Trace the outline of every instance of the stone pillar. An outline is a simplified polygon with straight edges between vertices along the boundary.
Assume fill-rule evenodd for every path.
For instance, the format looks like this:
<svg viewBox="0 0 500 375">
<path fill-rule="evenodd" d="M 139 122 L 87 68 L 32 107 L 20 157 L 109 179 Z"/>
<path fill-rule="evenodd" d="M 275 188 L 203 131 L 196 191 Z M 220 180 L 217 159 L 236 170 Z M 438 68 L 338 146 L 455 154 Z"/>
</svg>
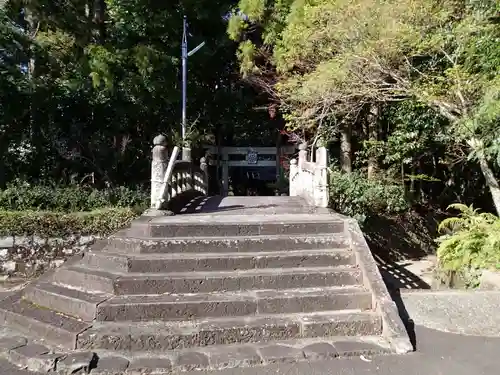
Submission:
<svg viewBox="0 0 500 375">
<path fill-rule="evenodd" d="M 307 143 L 303 143 L 298 146 L 299 150 L 298 157 L 298 174 L 296 178 L 296 194 L 304 198 L 310 205 L 310 200 L 308 194 L 309 189 L 308 185 L 310 184 L 309 179 L 309 174 L 303 172 L 303 167 L 308 158 L 307 149 Z"/>
<path fill-rule="evenodd" d="M 162 135 L 159 135 L 154 138 L 153 142 L 154 146 L 152 152 L 151 177 L 151 207 L 154 208 L 157 202 L 160 197 L 159 196 L 163 182 L 164 176 L 167 169 L 168 161 L 168 153 L 166 145 L 167 145 L 166 137 Z"/>
<path fill-rule="evenodd" d="M 299 145 L 299 156 L 298 165 L 299 169 L 302 168 L 303 162 L 306 161 L 307 161 L 307 143 L 303 143 Z"/>
<path fill-rule="evenodd" d="M 206 157 L 202 157 L 200 160 L 200 168 L 203 174 L 203 183 L 202 183 L 204 191 L 204 194 L 207 195 L 209 194 L 208 189 L 209 184 L 208 177 L 208 166 L 207 159 Z"/>
<path fill-rule="evenodd" d="M 292 159 L 290 162 L 289 179 L 289 196 L 297 196 L 298 194 L 299 172 L 298 164 L 296 159 Z"/>
<path fill-rule="evenodd" d="M 182 160 L 185 161 L 191 161 L 191 148 L 187 146 L 183 146 L 185 147 L 182 147 Z"/>
<path fill-rule="evenodd" d="M 328 159 L 328 150 L 324 147 L 319 147 L 316 151 L 316 165 L 317 167 L 315 173 L 317 175 L 315 179 L 316 180 L 315 193 L 315 202 L 316 206 L 325 208 L 328 207 L 329 200 L 328 177 L 328 165 L 327 167 Z"/>
<path fill-rule="evenodd" d="M 324 147 L 319 147 L 316 151 L 316 162 L 319 166 L 326 167 L 328 162 L 328 150 Z"/>
</svg>

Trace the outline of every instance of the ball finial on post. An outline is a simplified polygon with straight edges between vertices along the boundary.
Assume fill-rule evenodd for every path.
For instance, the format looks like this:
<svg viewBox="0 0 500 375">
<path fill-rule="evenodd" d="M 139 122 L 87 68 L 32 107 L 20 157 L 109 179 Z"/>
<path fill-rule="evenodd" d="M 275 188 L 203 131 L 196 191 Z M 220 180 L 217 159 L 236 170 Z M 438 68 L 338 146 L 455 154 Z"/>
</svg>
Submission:
<svg viewBox="0 0 500 375">
<path fill-rule="evenodd" d="M 154 146 L 166 146 L 167 144 L 167 140 L 165 136 L 161 134 L 155 137 L 153 141 Z"/>
</svg>

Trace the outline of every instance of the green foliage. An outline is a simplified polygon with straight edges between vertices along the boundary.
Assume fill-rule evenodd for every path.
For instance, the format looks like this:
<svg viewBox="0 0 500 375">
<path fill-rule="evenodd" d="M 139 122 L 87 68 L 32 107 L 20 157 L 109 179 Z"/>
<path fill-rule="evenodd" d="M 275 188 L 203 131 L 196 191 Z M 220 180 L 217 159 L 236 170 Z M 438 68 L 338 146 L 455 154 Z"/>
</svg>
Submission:
<svg viewBox="0 0 500 375">
<path fill-rule="evenodd" d="M 448 218 L 441 222 L 438 228 L 440 232 L 445 234 L 438 238 L 439 246 L 437 252 L 440 268 L 444 270 L 464 272 L 491 268 L 500 268 L 500 218 L 490 213 L 480 213 L 478 209 L 462 204 L 454 204 L 448 208 L 460 211 L 457 217 Z"/>
<path fill-rule="evenodd" d="M 290 122 L 302 123 L 307 128 L 312 121 L 317 126 L 326 117 L 356 116 L 366 103 L 388 103 L 413 97 L 438 111 L 455 125 L 455 137 L 478 135 L 485 137 L 492 132 L 492 124 L 498 124 L 500 103 L 498 97 L 500 58 L 498 46 L 500 35 L 496 14 L 499 2 L 491 1 L 457 1 L 425 0 L 416 2 L 412 0 L 363 0 L 345 1 L 321 0 L 312 2 L 300 0 L 291 1 L 287 7 L 280 7 L 283 1 L 267 1 L 267 12 L 260 10 L 258 14 L 265 14 L 266 18 L 259 17 L 260 45 L 254 32 L 251 39 L 255 48 L 259 47 L 262 53 L 253 53 L 256 64 L 272 64 L 280 75 L 275 88 Z M 242 70 L 261 71 L 252 67 L 250 54 L 239 54 Z M 257 0 L 241 0 L 240 9 L 249 2 L 257 4 Z M 274 13 L 283 21 L 277 28 Z M 246 22 L 251 25 L 255 23 L 251 17 Z M 239 27 L 241 33 L 251 30 Z M 262 55 L 270 58 L 262 61 Z"/>
<path fill-rule="evenodd" d="M 410 100 L 388 106 L 384 114 L 384 120 L 391 126 L 392 130 L 384 143 L 385 149 L 382 153 L 384 164 L 397 168 L 403 164 L 411 166 L 416 159 L 421 159 L 429 156 L 435 153 L 436 148 L 444 144 L 450 143 L 450 137 L 446 132 L 446 128 L 447 122 L 427 105 Z"/>
<path fill-rule="evenodd" d="M 57 237 L 61 238 L 74 235 L 99 235 L 103 236 L 108 235 L 130 224 L 133 219 L 138 216 L 139 213 L 129 208 L 107 208 L 88 212 L 72 213 L 33 211 L 14 211 L 0 210 L 0 236 L 28 236 L 33 235 L 45 238 Z"/>
<path fill-rule="evenodd" d="M 136 210 L 144 210 L 148 205 L 149 196 L 148 192 L 138 189 L 131 189 L 126 187 L 122 187 L 103 189 L 95 189 L 76 185 L 63 187 L 55 186 L 31 185 L 25 182 L 17 182 L 8 185 L 5 190 L 0 190 L 0 209 L 10 211 L 39 210 L 43 211 L 64 212 L 68 213 L 86 211 L 90 211 L 107 207 L 126 208 L 132 208 Z"/>
<path fill-rule="evenodd" d="M 240 71 L 244 77 L 248 76 L 251 73 L 256 73 L 258 70 L 257 66 L 254 64 L 255 52 L 255 45 L 250 41 L 248 40 L 241 43 L 239 49 L 237 55 L 240 61 Z"/>
<path fill-rule="evenodd" d="M 387 215 L 398 214 L 406 211 L 411 207 L 405 196 L 404 187 L 388 181 L 378 180 L 369 180 L 360 173 L 356 172 L 349 174 L 343 173 L 337 170 L 331 170 L 330 175 L 329 190 L 331 207 L 337 212 L 353 217 L 362 222 L 371 217 L 377 215 Z"/>
<path fill-rule="evenodd" d="M 500 117 L 500 52 L 498 46 L 500 39 L 500 30 L 496 15 L 499 3 L 491 0 L 482 2 L 465 2 L 469 4 L 466 8 L 456 7 L 454 17 L 433 31 L 433 42 L 428 45 L 429 62 L 414 83 L 416 97 L 432 105 L 451 121 L 453 133 L 456 139 L 468 141 L 472 139 L 479 140 L 475 144 L 481 144 L 480 148 L 470 146 L 474 158 L 480 159 L 483 151 L 487 152 L 486 157 L 498 158 L 498 148 L 493 144 L 497 138 L 494 134 L 498 131 Z M 415 65 L 415 69 L 421 68 Z"/>
<path fill-rule="evenodd" d="M 219 133 L 221 137 L 211 137 L 224 143 L 249 142 L 244 137 L 261 138 L 275 128 L 267 122 L 267 113 L 254 111 L 254 107 L 263 104 L 254 91 L 239 80 L 236 54 L 238 46 L 226 37 L 227 17 L 234 5 L 232 0 L 208 0 L 192 2 L 176 0 L 151 5 L 149 0 L 100 0 L 92 2 L 35 0 L 31 1 L 8 0 L 5 9 L 0 10 L 0 95 L 8 100 L 0 101 L 0 188 L 17 178 L 36 183 L 52 183 L 69 184 L 92 173 L 98 186 L 147 185 L 150 178 L 150 155 L 153 138 L 160 133 L 169 134 L 170 147 L 177 143 L 181 117 L 180 46 L 182 38 L 183 15 L 187 15 L 189 26 L 189 50 L 203 41 L 205 46 L 188 60 L 188 97 L 187 118 L 189 123 L 194 123 L 191 136 Z"/>
<path fill-rule="evenodd" d="M 344 1 L 322 0 L 314 2 L 295 0 L 278 12 L 286 21 L 278 27 L 270 15 L 263 24 L 262 40 L 267 40 L 262 45 L 263 53 L 271 48 L 272 54 L 269 62 L 273 64 L 283 79 L 277 90 L 285 106 L 284 110 L 303 120 L 310 119 L 319 122 L 322 116 L 349 113 L 369 101 L 391 101 L 408 94 L 409 86 L 404 75 L 400 77 L 398 68 L 406 64 L 406 51 L 410 55 L 421 48 L 421 40 L 429 35 L 428 30 L 440 23 L 448 12 L 448 1 L 427 0 L 416 3 L 412 0 L 366 0 Z M 273 14 L 282 1 L 269 1 L 266 14 Z M 275 38 L 267 38 L 267 34 L 274 34 Z"/>
<path fill-rule="evenodd" d="M 233 12 L 228 22 L 228 28 L 227 32 L 230 39 L 236 41 L 237 41 L 242 33 L 242 31 L 246 26 L 243 17 L 235 12 Z"/>
<path fill-rule="evenodd" d="M 255 22 L 261 20 L 264 15 L 266 8 L 266 0 L 240 0 L 239 7 L 243 14 L 244 14 L 251 20 Z"/>
</svg>

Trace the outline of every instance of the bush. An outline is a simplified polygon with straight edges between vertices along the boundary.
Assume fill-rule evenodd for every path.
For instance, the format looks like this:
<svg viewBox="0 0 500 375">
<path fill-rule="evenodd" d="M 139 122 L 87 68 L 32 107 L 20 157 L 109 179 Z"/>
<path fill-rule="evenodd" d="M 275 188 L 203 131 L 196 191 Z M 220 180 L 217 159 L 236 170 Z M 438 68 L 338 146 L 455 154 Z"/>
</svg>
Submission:
<svg viewBox="0 0 500 375">
<path fill-rule="evenodd" d="M 60 187 L 55 186 L 31 185 L 25 182 L 18 182 L 8 185 L 6 189 L 0 191 L 0 209 L 13 211 L 36 210 L 64 212 L 90 211 L 106 207 L 129 207 L 143 210 L 147 207 L 149 198 L 148 192 L 140 189 L 133 189 L 125 187 L 110 188 L 100 190 L 76 185 Z"/>
<path fill-rule="evenodd" d="M 437 251 L 438 260 L 440 270 L 464 273 L 473 273 L 477 274 L 477 270 L 496 268 L 500 269 L 500 218 L 490 213 L 481 213 L 472 207 L 461 204 L 455 204 L 448 207 L 460 211 L 459 216 L 446 219 L 440 223 L 438 230 L 442 233 L 446 233 L 437 239 L 439 245 Z"/>
<path fill-rule="evenodd" d="M 337 212 L 355 218 L 362 223 L 369 217 L 381 214 L 396 214 L 401 213 L 409 209 L 410 205 L 405 196 L 404 187 L 393 183 L 380 180 L 369 180 L 360 173 L 354 172 L 348 174 L 333 169 L 330 173 L 330 183 L 329 187 L 330 201 L 330 206 Z"/>
<path fill-rule="evenodd" d="M 0 236 L 38 236 L 43 238 L 58 237 L 65 237 L 73 235 L 95 235 L 106 236 L 130 224 L 133 219 L 138 216 L 139 212 L 130 208 L 106 208 L 87 212 L 70 213 L 56 212 L 32 211 L 10 211 L 0 210 Z"/>
</svg>

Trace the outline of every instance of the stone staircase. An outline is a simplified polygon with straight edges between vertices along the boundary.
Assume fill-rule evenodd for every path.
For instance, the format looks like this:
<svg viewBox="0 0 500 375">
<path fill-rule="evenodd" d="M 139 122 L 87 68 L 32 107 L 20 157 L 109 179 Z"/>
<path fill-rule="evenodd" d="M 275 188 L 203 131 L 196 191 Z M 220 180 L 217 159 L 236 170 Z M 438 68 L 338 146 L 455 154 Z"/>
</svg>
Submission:
<svg viewBox="0 0 500 375">
<path fill-rule="evenodd" d="M 68 351 L 116 352 L 131 361 L 128 373 L 132 373 L 133 358 L 143 362 L 147 357 L 150 369 L 163 368 L 165 372 L 196 369 L 214 369 L 265 364 L 280 361 L 308 360 L 368 353 L 403 353 L 411 350 L 408 337 L 357 224 L 353 221 L 326 211 L 272 214 L 234 215 L 229 211 L 224 214 L 201 214 L 139 218 L 130 227 L 94 245 L 90 251 L 68 262 L 60 269 L 43 277 L 22 291 L 0 302 L 0 318 L 5 325 L 35 339 L 42 339 L 49 345 Z"/>
</svg>

